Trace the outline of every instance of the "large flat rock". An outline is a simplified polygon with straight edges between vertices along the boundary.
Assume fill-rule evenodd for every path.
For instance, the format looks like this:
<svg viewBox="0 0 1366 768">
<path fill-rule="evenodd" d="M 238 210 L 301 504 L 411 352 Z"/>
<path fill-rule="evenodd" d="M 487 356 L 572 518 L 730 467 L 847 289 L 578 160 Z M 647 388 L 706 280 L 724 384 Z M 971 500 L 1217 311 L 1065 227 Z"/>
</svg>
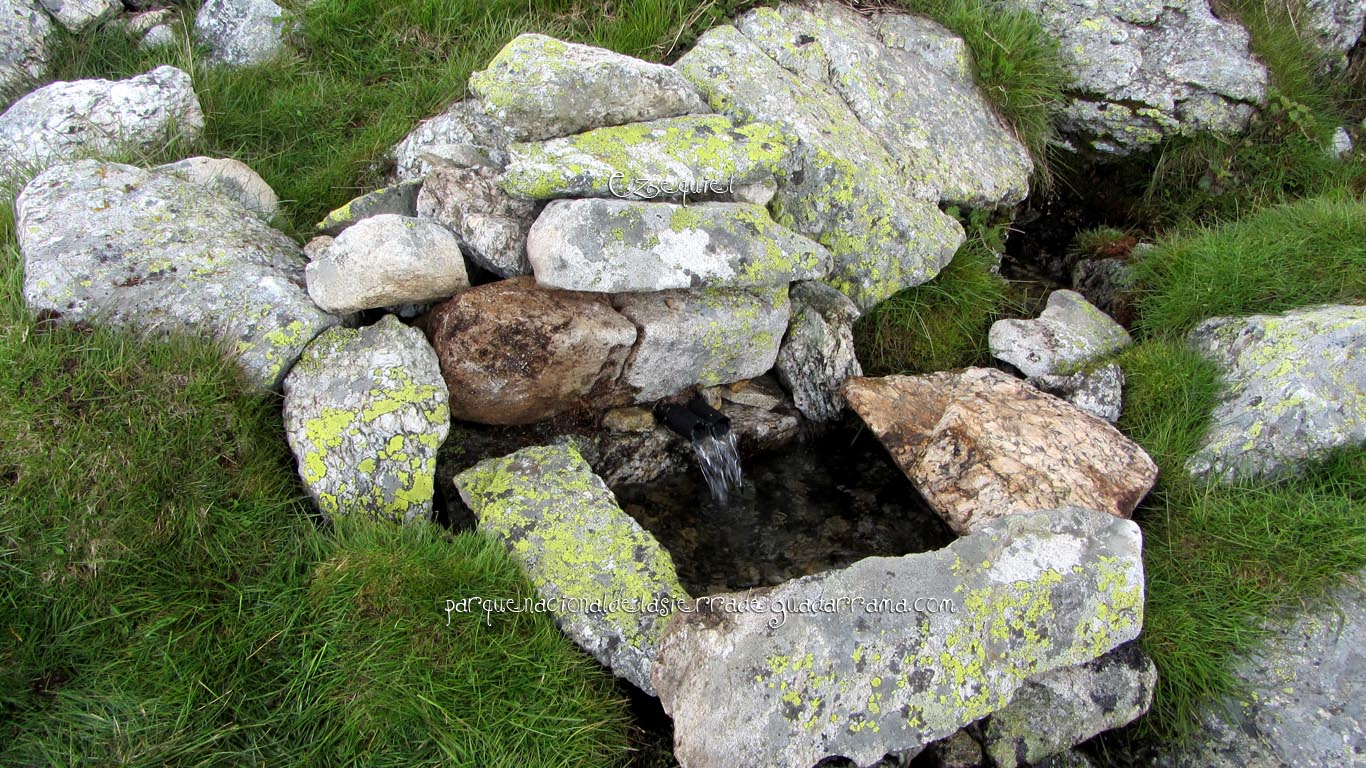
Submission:
<svg viewBox="0 0 1366 768">
<path fill-rule="evenodd" d="M 675 754 L 683 768 L 810 766 L 829 756 L 844 756 L 865 767 L 891 752 L 915 750 L 1005 706 L 1027 678 L 1091 660 L 1139 633 L 1143 618 L 1143 576 L 1140 531 L 1134 523 L 1091 510 L 1066 508 L 1000 519 L 938 551 L 895 558 L 870 557 L 847 568 L 791 581 L 773 588 L 704 597 L 676 612 L 661 641 L 653 674 L 660 701 L 675 723 Z"/>
</svg>

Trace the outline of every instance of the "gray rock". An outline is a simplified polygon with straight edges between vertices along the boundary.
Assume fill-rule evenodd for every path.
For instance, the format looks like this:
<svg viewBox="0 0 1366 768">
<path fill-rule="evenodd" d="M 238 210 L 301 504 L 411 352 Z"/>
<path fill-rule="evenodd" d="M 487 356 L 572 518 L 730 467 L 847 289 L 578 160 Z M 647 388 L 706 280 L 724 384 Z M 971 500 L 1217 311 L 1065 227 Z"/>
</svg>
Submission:
<svg viewBox="0 0 1366 768">
<path fill-rule="evenodd" d="M 1216 409 L 1204 444 L 1188 462 L 1191 475 L 1225 481 L 1279 477 L 1337 447 L 1366 443 L 1366 353 L 1366 306 L 1322 306 L 1277 315 L 1259 315 L 1243 318 L 1213 318 L 1202 323 L 1190 333 L 1188 341 L 1222 368 L 1227 391 Z"/>
<path fill-rule="evenodd" d="M 18 237 L 24 261 L 24 298 L 31 311 L 49 313 L 67 322 L 86 321 L 141 328 L 152 332 L 208 335 L 224 343 L 259 387 L 277 386 L 307 343 L 338 320 L 318 309 L 303 290 L 304 260 L 296 244 L 240 205 L 174 176 L 147 172 L 131 166 L 87 160 L 52 167 L 29 183 L 17 199 Z"/>
<path fill-rule="evenodd" d="M 56 29 L 47 14 L 32 0 L 0 0 L 0 104 L 8 103 L 11 98 L 15 98 L 30 84 L 42 77 L 46 69 L 45 58 L 48 41 Z"/>
<path fill-rule="evenodd" d="M 830 270 L 830 255 L 822 246 L 775 223 L 764 208 L 740 203 L 703 203 L 690 205 L 599 199 L 553 201 L 544 209 L 527 236 L 527 254 L 539 284 L 565 289 L 613 293 L 709 287 L 743 287 L 785 285 L 793 280 L 820 279 Z"/>
<path fill-rule="evenodd" d="M 1093 511 L 1072 507 L 1001 519 L 941 550 L 896 558 L 870 557 L 845 569 L 796 579 L 773 588 L 711 596 L 679 609 L 663 636 L 654 670 L 655 688 L 675 724 L 675 755 L 688 768 L 746 765 L 808 766 L 835 754 L 865 766 L 896 750 L 913 749 L 945 737 L 1005 705 L 1027 677 L 1088 661 L 1137 635 L 1142 625 L 1143 585 L 1140 532 L 1136 524 Z"/>
<path fill-rule="evenodd" d="M 393 149 L 396 178 L 401 181 L 420 179 L 430 173 L 431 165 L 423 156 L 430 153 L 443 154 L 443 148 L 460 146 L 482 148 L 496 165 L 506 164 L 504 151 L 509 143 L 509 137 L 501 125 L 487 115 L 482 104 L 476 99 L 466 99 L 454 103 L 440 114 L 423 121 Z"/>
<path fill-rule="evenodd" d="M 167 24 L 160 24 L 149 29 L 142 37 L 141 48 L 148 49 L 173 46 L 180 42 L 180 37 L 174 26 Z"/>
<path fill-rule="evenodd" d="M 1267 625 L 1272 634 L 1263 648 L 1236 662 L 1233 673 L 1236 682 L 1246 689 L 1238 701 L 1228 701 L 1206 708 L 1198 732 L 1184 745 L 1171 745 L 1156 763 L 1162 768 L 1333 768 L 1360 765 L 1366 750 L 1366 626 L 1366 573 L 1358 573 L 1330 594 L 1328 603 L 1310 607 L 1284 623 Z"/>
<path fill-rule="evenodd" d="M 497 171 L 486 167 L 461 167 L 439 162 L 427 177 L 417 198 L 418 216 L 438 222 L 455 233 L 463 249 L 473 262 L 498 276 L 507 277 L 531 274 L 531 265 L 527 257 L 527 238 L 538 211 L 536 203 L 514 198 L 496 185 Z"/>
<path fill-rule="evenodd" d="M 1308 25 L 1314 33 L 1321 48 L 1333 57 L 1335 66 L 1342 67 L 1347 63 L 1347 54 L 1357 45 L 1366 29 L 1366 5 L 1357 0 L 1305 0 L 1304 6 L 1308 16 Z"/>
<path fill-rule="evenodd" d="M 1084 752 L 1074 749 L 1066 751 L 1045 759 L 1036 764 L 1034 768 L 1096 768 L 1095 763 Z"/>
<path fill-rule="evenodd" d="M 1124 328 L 1073 291 L 1058 290 L 1050 294 L 1044 310 L 1036 320 L 1002 320 L 994 322 L 989 332 L 988 344 L 993 356 L 1014 366 L 1028 377 L 1070 373 L 1087 362 L 1122 349 L 1133 342 Z"/>
<path fill-rule="evenodd" d="M 161 66 L 147 73 L 122 81 L 92 80 L 53 83 L 24 96 L 0 116 L 0 180 L 39 170 L 58 161 L 129 152 L 152 152 L 177 139 L 194 141 L 204 129 L 204 117 L 188 74 L 171 66 Z"/>
<path fill-rule="evenodd" d="M 1118 258 L 1101 258 L 1097 259 L 1084 259 L 1077 262 L 1072 269 L 1072 280 L 1074 289 L 1099 310 L 1113 318 L 1122 325 L 1129 327 L 1133 312 L 1132 302 L 1127 293 L 1133 285 L 1133 270 L 1126 261 Z M 1136 254 L 1141 247 L 1151 247 L 1140 244 L 1133 247 Z"/>
<path fill-rule="evenodd" d="M 709 388 L 704 396 L 714 393 L 721 401 L 734 403 L 766 411 L 773 411 L 788 402 L 786 394 L 773 377 L 766 375 L 758 378 L 736 382 L 726 385 Z"/>
<path fill-rule="evenodd" d="M 982 768 L 985 758 L 982 746 L 965 730 L 961 730 L 944 740 L 937 742 L 930 747 L 938 763 L 938 768 Z"/>
<path fill-rule="evenodd" d="M 772 369 L 791 310 L 786 285 L 774 288 L 752 289 L 731 289 L 717 288 L 614 295 L 613 302 L 619 312 L 637 326 L 639 334 L 620 381 L 633 395 L 634 403 L 649 402 L 681 392 L 694 385 L 711 386 L 756 377 Z"/>
<path fill-rule="evenodd" d="M 416 218 L 382 214 L 361 221 L 342 232 L 321 255 L 308 264 L 305 272 L 309 294 L 320 307 L 332 312 L 347 313 L 366 309 L 446 298 L 469 284 L 461 251 L 454 235 L 439 224 Z"/>
<path fill-rule="evenodd" d="M 613 197 L 627 199 L 708 199 L 772 179 L 788 159 L 791 147 L 785 134 L 760 122 L 736 128 L 724 115 L 696 115 L 596 129 L 585 133 L 543 142 L 511 144 L 510 163 L 498 184 L 511 194 L 528 199 L 547 199 L 567 197 Z"/>
<path fill-rule="evenodd" d="M 1343 160 L 1351 153 L 1354 147 L 1351 136 L 1344 126 L 1339 126 L 1334 132 L 1332 136 L 1329 151 L 1329 155 L 1336 160 Z"/>
<path fill-rule="evenodd" d="M 265 63 L 285 52 L 284 31 L 284 9 L 270 0 L 207 0 L 199 10 L 195 22 L 195 35 L 209 49 L 211 60 L 230 66 L 243 67 Z"/>
<path fill-rule="evenodd" d="M 353 199 L 341 207 L 332 211 L 316 226 L 320 234 L 335 237 L 359 221 L 381 214 L 390 214 L 408 217 L 417 217 L 417 197 L 423 182 L 419 180 L 402 182 L 376 190 Z"/>
<path fill-rule="evenodd" d="M 1212 14 L 1206 0 L 1011 0 L 1015 5 L 1034 12 L 1058 41 L 1074 77 L 1073 96 L 1060 118 L 1063 130 L 1092 151 L 1122 155 L 1150 147 L 1168 136 L 1208 131 L 1226 133 L 1239 131 L 1266 98 L 1267 70 L 1250 53 L 1248 33 L 1232 21 L 1223 21 Z"/>
<path fill-rule="evenodd" d="M 743 453 L 756 453 L 771 450 L 791 442 L 799 437 L 801 424 L 800 420 L 796 415 L 778 412 L 725 400 L 718 409 L 730 420 L 732 433 L 736 436 L 738 447 Z"/>
<path fill-rule="evenodd" d="M 129 35 L 142 37 L 140 46 L 145 49 L 176 44 L 180 39 L 177 30 L 181 28 L 180 18 L 176 12 L 168 8 L 153 10 L 136 13 L 116 19 L 113 23 Z"/>
<path fill-rule="evenodd" d="M 1068 375 L 1049 375 L 1032 377 L 1027 380 L 1040 390 L 1064 399 L 1084 411 L 1112 423 L 1117 423 L 1122 413 L 1122 397 L 1125 380 L 1122 368 L 1116 363 L 1108 363 L 1094 369 L 1081 371 Z"/>
<path fill-rule="evenodd" d="M 308 261 L 312 261 L 318 258 L 331 246 L 336 239 L 330 236 L 322 235 L 313 238 L 303 246 L 303 253 Z"/>
<path fill-rule="evenodd" d="M 478 530 L 504 542 L 512 556 L 521 564 L 559 626 L 570 638 L 618 675 L 650 694 L 656 692 L 651 679 L 658 641 L 676 605 L 689 598 L 679 582 L 671 558 L 658 542 L 618 507 L 612 493 L 573 447 L 548 446 L 524 449 L 506 457 L 481 463 L 455 478 L 457 488 L 478 519 Z"/>
<path fill-rule="evenodd" d="M 194 157 L 154 168 L 155 172 L 170 173 L 210 189 L 236 201 L 260 217 L 263 221 L 270 222 L 280 210 L 278 197 L 268 184 L 251 168 L 238 160 L 225 158 Z"/>
<path fill-rule="evenodd" d="M 565 42 L 539 34 L 521 34 L 510 42 L 495 56 L 486 69 L 471 76 L 469 86 L 482 102 L 485 110 L 517 140 L 536 140 L 566 136 L 596 128 L 646 121 L 706 111 L 701 99 L 685 79 L 668 67 L 640 60 L 600 48 Z"/>
<path fill-rule="evenodd" d="M 846 406 L 840 388 L 849 377 L 862 375 L 853 340 L 853 325 L 859 314 L 857 308 L 847 297 L 826 285 L 813 282 L 802 282 L 791 286 L 792 317 L 777 358 L 775 369 L 784 386 L 791 392 L 795 405 L 807 419 L 817 422 L 833 421 L 839 418 Z"/>
<path fill-rule="evenodd" d="M 929 18 L 913 14 L 891 12 L 876 16 L 877 35 L 886 46 L 915 54 L 922 61 L 949 75 L 962 83 L 972 83 L 974 75 L 970 50 L 965 41 Z"/>
<path fill-rule="evenodd" d="M 771 207 L 778 222 L 827 246 L 835 264 L 828 281 L 865 310 L 902 289 L 931 279 L 951 258 L 965 237 L 959 222 L 939 210 L 937 202 L 918 198 L 902 169 L 876 137 L 862 127 L 858 116 L 827 86 L 807 81 L 782 67 L 735 27 L 721 26 L 708 31 L 675 66 L 702 92 L 712 106 L 741 124 L 760 120 L 797 139 L 795 168 L 781 179 Z"/>
<path fill-rule="evenodd" d="M 306 488 L 324 516 L 359 514 L 401 522 L 424 522 L 431 518 L 437 451 L 450 429 L 448 394 L 435 353 L 420 331 L 405 326 L 390 314 L 377 324 L 359 329 L 332 328 L 322 333 L 306 348 L 284 382 L 284 420 L 287 437 Z"/>
<path fill-rule="evenodd" d="M 121 0 L 39 0 L 41 5 L 63 26 L 72 32 L 79 33 L 110 19 L 122 12 L 123 6 Z"/>
<path fill-rule="evenodd" d="M 1124 726 L 1146 713 L 1151 704 L 1157 680 L 1157 670 L 1150 658 L 1134 643 L 1127 643 L 1094 660 L 1075 666 L 1058 669 L 1029 679 L 1007 706 L 992 714 L 982 729 L 983 741 L 987 753 L 998 768 L 1015 768 L 1022 765 L 1032 765 L 1081 743 L 1102 732 Z"/>
</svg>

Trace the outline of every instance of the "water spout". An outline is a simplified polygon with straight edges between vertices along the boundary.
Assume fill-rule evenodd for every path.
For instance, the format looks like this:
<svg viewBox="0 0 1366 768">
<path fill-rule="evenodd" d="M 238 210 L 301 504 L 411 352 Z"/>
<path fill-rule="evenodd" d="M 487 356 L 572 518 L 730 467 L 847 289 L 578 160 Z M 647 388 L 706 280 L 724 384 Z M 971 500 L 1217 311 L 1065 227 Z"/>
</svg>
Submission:
<svg viewBox="0 0 1366 768">
<path fill-rule="evenodd" d="M 730 492 L 742 486 L 742 474 L 735 435 L 731 429 L 729 418 L 712 408 L 700 397 L 695 397 L 686 405 L 667 405 L 660 409 L 658 417 L 670 429 L 689 439 L 701 470 L 714 499 L 723 506 L 727 504 Z"/>
</svg>

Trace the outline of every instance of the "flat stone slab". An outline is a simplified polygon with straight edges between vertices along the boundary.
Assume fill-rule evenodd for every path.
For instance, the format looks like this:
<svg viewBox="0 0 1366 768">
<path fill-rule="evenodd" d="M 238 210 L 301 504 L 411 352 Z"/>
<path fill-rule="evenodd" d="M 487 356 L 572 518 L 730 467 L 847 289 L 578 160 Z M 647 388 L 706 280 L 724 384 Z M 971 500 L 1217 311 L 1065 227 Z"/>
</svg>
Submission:
<svg viewBox="0 0 1366 768">
<path fill-rule="evenodd" d="M 1366 444 L 1366 307 L 1346 305 L 1308 308 L 1279 315 L 1259 315 L 1243 318 L 1213 318 L 1202 323 L 1189 334 L 1188 341 L 1221 367 L 1227 389 L 1215 412 L 1203 446 L 1189 459 L 1188 468 L 1193 475 L 1227 482 L 1262 477 L 1280 477 L 1338 447 Z"/>
<path fill-rule="evenodd" d="M 1079 505 L 1127 518 L 1156 481 L 1157 467 L 1143 449 L 1106 422 L 999 370 L 974 368 L 959 372 L 849 379 L 842 390 L 849 403 L 876 434 L 902 470 L 955 532 L 966 535 L 995 518 L 1061 505 Z"/>
<path fill-rule="evenodd" d="M 735 188 L 771 179 L 788 159 L 791 147 L 786 135 L 762 122 L 735 127 L 728 118 L 718 115 L 696 115 L 596 129 L 582 134 L 536 143 L 519 143 L 509 146 L 510 163 L 498 184 L 510 194 L 529 199 L 550 199 L 568 197 L 609 197 L 646 200 L 655 199 L 705 198 L 734 193 Z"/>
<path fill-rule="evenodd" d="M 427 522 L 432 516 L 437 451 L 449 432 L 448 392 L 434 351 L 418 329 L 406 327 L 394 315 L 387 315 L 376 324 L 358 329 L 334 327 L 324 332 L 309 345 L 284 381 L 284 418 L 286 434 L 304 484 L 320 510 L 325 516 L 359 514 L 397 522 Z"/>
<path fill-rule="evenodd" d="M 277 387 L 306 345 L 320 332 L 338 321 L 311 302 L 303 286 L 304 258 L 297 244 L 236 202 L 171 174 L 157 174 L 126 165 L 86 160 L 51 167 L 28 184 L 17 199 L 17 233 L 24 262 L 24 298 L 30 310 L 70 322 L 83 321 L 136 328 L 151 332 L 209 336 L 220 341 L 259 387 Z"/>
<path fill-rule="evenodd" d="M 579 133 L 590 129 L 658 119 L 705 111 L 702 100 L 684 78 L 668 67 L 591 46 L 565 42 L 539 34 L 522 34 L 512 40 L 496 55 L 485 70 L 472 74 L 468 85 L 481 101 L 485 112 L 503 126 L 511 137 L 520 140 L 547 139 Z"/>
<path fill-rule="evenodd" d="M 660 701 L 675 723 L 675 754 L 683 768 L 732 768 L 736 766 L 810 766 L 827 757 L 844 755 L 863 767 L 895 751 L 915 750 L 1007 705 L 1027 678 L 1085 662 L 1138 635 L 1143 619 L 1143 574 L 1139 526 L 1090 509 L 1065 508 L 1000 519 L 938 551 L 893 558 L 870 557 L 847 568 L 789 581 L 774 588 L 709 596 L 678 610 L 664 634 L 653 674 Z"/>
<path fill-rule="evenodd" d="M 1133 342 L 1128 332 L 1114 320 L 1089 303 L 1081 294 L 1068 290 L 1056 290 L 1050 294 L 1045 308 L 1038 318 L 1031 320 L 1008 319 L 996 321 L 990 329 L 988 343 L 993 356 L 1013 365 L 1028 377 L 1073 373 L 1076 368 L 1096 358 L 1119 351 Z"/>
<path fill-rule="evenodd" d="M 824 247 L 775 223 L 763 207 L 739 203 L 704 203 L 685 205 L 600 199 L 583 199 L 551 202 L 532 226 L 527 238 L 527 254 L 538 283 L 559 289 L 616 293 L 711 287 L 739 287 L 785 285 L 794 280 L 819 279 L 830 270 L 830 256 Z"/>
<path fill-rule="evenodd" d="M 653 696 L 652 675 L 659 639 L 676 605 L 689 598 L 677 577 L 671 557 L 655 539 L 618 506 L 612 493 L 572 446 L 547 446 L 522 449 L 506 457 L 484 461 L 455 477 L 456 487 L 479 521 L 478 530 L 503 542 L 525 571 L 556 622 L 568 636 L 616 674 Z"/>
</svg>

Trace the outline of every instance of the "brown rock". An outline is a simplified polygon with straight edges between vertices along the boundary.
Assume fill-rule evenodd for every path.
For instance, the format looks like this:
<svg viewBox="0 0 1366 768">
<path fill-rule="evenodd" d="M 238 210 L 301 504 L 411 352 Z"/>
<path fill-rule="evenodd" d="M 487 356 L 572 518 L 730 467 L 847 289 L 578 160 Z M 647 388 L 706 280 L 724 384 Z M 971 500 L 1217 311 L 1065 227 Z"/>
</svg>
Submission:
<svg viewBox="0 0 1366 768">
<path fill-rule="evenodd" d="M 905 473 L 948 524 L 960 535 L 972 532 L 991 520 L 1015 513 L 1069 505 L 1090 508 L 1127 518 L 1156 480 L 1157 468 L 1147 454 L 1110 424 L 1005 373 L 992 369 L 973 369 L 924 375 L 850 379 L 843 387 L 844 396 L 876 434 Z"/>
<path fill-rule="evenodd" d="M 440 360 L 442 372 L 451 394 L 451 410 L 453 418 L 487 424 L 529 424 L 567 411 L 589 400 L 607 400 L 637 335 L 636 326 L 612 309 L 606 298 L 595 294 L 540 289 L 530 276 L 501 281 L 464 290 L 432 311 L 427 330 Z"/>
</svg>

